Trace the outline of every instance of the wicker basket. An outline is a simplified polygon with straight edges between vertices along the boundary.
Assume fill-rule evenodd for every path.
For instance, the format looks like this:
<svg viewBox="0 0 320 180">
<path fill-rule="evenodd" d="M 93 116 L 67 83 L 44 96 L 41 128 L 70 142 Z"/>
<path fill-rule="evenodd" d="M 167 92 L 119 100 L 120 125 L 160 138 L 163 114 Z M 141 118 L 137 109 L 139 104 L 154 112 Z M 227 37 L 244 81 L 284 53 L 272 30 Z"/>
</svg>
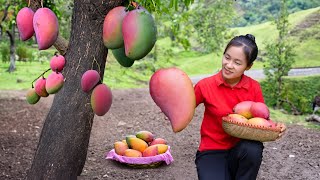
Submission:
<svg viewBox="0 0 320 180">
<path fill-rule="evenodd" d="M 110 150 L 107 154 L 106 152 L 106 159 L 114 160 L 133 168 L 156 168 L 163 164 L 169 165 L 170 164 L 174 161 L 170 151 L 170 146 L 168 146 L 168 148 L 166 152 L 162 154 L 157 155 L 148 157 L 129 157 L 123 156 L 116 154 L 114 149 Z"/>
<path fill-rule="evenodd" d="M 161 162 L 157 162 L 149 164 L 132 164 L 122 163 L 125 164 L 130 167 L 139 169 L 150 168 L 156 168 L 163 164 L 163 161 L 159 161 Z"/>
<path fill-rule="evenodd" d="M 261 126 L 257 126 L 246 123 L 240 123 L 235 121 L 230 118 L 226 117 L 222 117 L 222 125 L 225 132 L 230 135 L 236 137 L 244 139 L 259 141 L 261 142 L 272 141 L 276 140 L 279 136 L 280 132 L 280 128 L 269 127 Z"/>
</svg>

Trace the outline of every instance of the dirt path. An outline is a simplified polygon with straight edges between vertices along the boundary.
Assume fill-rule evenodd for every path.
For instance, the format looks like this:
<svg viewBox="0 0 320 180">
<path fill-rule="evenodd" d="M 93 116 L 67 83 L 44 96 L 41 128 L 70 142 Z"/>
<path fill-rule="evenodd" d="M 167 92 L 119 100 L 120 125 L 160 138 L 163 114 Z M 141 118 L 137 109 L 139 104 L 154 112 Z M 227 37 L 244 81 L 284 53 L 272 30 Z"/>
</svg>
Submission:
<svg viewBox="0 0 320 180">
<path fill-rule="evenodd" d="M 108 114 L 102 117 L 95 117 L 86 164 L 80 179 L 125 179 L 134 180 L 145 179 L 156 180 L 160 179 L 193 180 L 197 179 L 196 169 L 194 163 L 194 157 L 199 141 L 199 131 L 203 110 L 202 106 L 197 108 L 196 113 L 192 122 L 186 129 L 179 133 L 175 134 L 172 131 L 169 123 L 159 109 L 152 100 L 147 89 L 132 89 L 128 90 L 113 90 L 114 100 L 112 106 Z M 52 97 L 41 99 L 39 103 L 32 106 L 27 104 L 24 99 L 25 91 L 0 91 L 0 147 L 0 179 L 23 179 L 30 166 L 38 140 L 44 118 L 50 107 L 52 101 Z M 287 179 L 298 180 L 316 180 L 320 179 L 320 143 L 318 142 L 320 138 L 320 131 L 309 129 L 296 125 L 289 125 L 289 129 L 283 138 L 274 142 L 265 143 L 264 159 L 260 169 L 258 179 L 261 180 Z M 104 159 L 104 154 L 113 148 L 113 142 L 123 139 L 127 135 L 132 134 L 141 130 L 147 130 L 153 132 L 156 136 L 166 139 L 171 147 L 174 161 L 170 166 L 163 165 L 155 169 L 133 169 L 109 160 Z"/>
</svg>

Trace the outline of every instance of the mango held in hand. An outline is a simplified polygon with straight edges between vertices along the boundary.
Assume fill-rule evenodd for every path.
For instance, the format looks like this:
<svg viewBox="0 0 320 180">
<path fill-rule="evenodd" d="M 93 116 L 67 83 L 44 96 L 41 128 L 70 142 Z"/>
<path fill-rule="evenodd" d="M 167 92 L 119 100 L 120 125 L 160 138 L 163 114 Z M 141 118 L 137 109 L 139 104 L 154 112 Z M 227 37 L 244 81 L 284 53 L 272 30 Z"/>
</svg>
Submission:
<svg viewBox="0 0 320 180">
<path fill-rule="evenodd" d="M 29 104 L 35 104 L 40 100 L 40 96 L 36 93 L 34 88 L 30 89 L 29 89 L 26 96 L 26 99 Z"/>
<path fill-rule="evenodd" d="M 193 117 L 195 110 L 196 105 L 194 89 L 191 81 L 187 74 L 181 70 L 177 68 L 168 68 L 164 69 L 161 69 L 155 72 L 152 76 L 149 84 L 149 88 L 150 94 L 155 103 L 159 106 L 162 111 L 169 119 L 171 123 L 174 132 L 178 132 L 182 130 L 189 124 Z"/>
<path fill-rule="evenodd" d="M 124 42 L 123 43 L 122 27 L 122 23 L 124 18 L 127 14 L 127 12 L 126 7 L 122 6 L 118 6 L 109 11 L 104 20 L 103 29 L 103 41 L 105 46 L 109 49 L 117 49 L 123 46 Z"/>
<path fill-rule="evenodd" d="M 52 11 L 48 8 L 40 8 L 34 13 L 33 24 L 34 30 L 35 32 L 39 50 L 44 50 L 50 48 L 55 42 L 58 36 L 59 32 L 59 27 L 58 20 L 56 16 L 53 11 Z"/>
<path fill-rule="evenodd" d="M 17 26 L 20 36 L 21 40 L 25 41 L 29 39 L 33 36 L 34 33 L 33 22 L 34 13 L 32 9 L 27 7 L 25 7 L 20 10 L 19 11 L 16 18 Z"/>
<path fill-rule="evenodd" d="M 45 88 L 46 86 L 46 91 L 50 94 L 54 94 L 58 92 L 63 86 L 64 82 L 64 78 L 62 74 L 58 72 L 52 72 L 48 77 L 46 81 L 46 83 Z"/>
<path fill-rule="evenodd" d="M 105 115 L 109 110 L 111 106 L 112 102 L 112 95 L 111 91 L 108 86 L 107 86 L 104 84 L 98 84 L 93 90 L 91 96 L 91 105 L 93 110 L 96 115 L 101 116 Z"/>
<path fill-rule="evenodd" d="M 151 14 L 144 8 L 139 7 L 136 9 L 131 11 L 124 17 L 122 25 L 122 32 L 124 43 L 125 49 L 125 53 L 128 58 L 135 60 L 141 59 L 147 55 L 152 49 L 156 41 L 157 29 L 153 18 Z"/>
</svg>

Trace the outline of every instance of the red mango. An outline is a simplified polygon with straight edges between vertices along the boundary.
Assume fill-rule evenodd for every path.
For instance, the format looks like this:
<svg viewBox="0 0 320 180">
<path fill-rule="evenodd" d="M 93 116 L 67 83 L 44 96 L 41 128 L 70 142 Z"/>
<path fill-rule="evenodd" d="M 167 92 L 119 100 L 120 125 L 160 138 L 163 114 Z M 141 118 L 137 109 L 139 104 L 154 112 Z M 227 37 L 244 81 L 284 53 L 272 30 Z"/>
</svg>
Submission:
<svg viewBox="0 0 320 180">
<path fill-rule="evenodd" d="M 25 41 L 29 39 L 33 36 L 34 33 L 33 22 L 34 13 L 32 9 L 27 7 L 23 7 L 18 13 L 16 18 L 17 26 L 20 36 L 21 40 Z"/>
<path fill-rule="evenodd" d="M 181 70 L 177 68 L 167 68 L 165 69 L 161 69 L 155 72 L 152 76 L 149 84 L 149 88 L 150 94 L 155 103 L 159 106 L 162 111 L 169 119 L 171 123 L 174 132 L 178 132 L 184 129 L 189 123 L 192 119 L 195 111 L 196 104 L 195 99 L 195 95 L 193 85 L 189 77 Z"/>
</svg>

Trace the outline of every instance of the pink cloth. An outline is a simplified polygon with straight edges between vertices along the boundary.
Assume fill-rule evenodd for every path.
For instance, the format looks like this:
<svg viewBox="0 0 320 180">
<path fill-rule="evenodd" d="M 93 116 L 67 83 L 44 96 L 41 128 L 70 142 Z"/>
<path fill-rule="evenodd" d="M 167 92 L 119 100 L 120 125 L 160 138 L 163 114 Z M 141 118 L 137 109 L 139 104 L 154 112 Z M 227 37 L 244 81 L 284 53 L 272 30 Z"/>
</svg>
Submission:
<svg viewBox="0 0 320 180">
<path fill-rule="evenodd" d="M 165 153 L 150 157 L 129 157 L 123 156 L 116 154 L 114 149 L 113 149 L 107 153 L 106 158 L 107 159 L 115 160 L 121 162 L 121 163 L 134 164 L 149 164 L 162 161 L 165 161 L 167 165 L 168 165 L 174 161 L 172 156 L 170 152 L 170 145 Z"/>
</svg>

